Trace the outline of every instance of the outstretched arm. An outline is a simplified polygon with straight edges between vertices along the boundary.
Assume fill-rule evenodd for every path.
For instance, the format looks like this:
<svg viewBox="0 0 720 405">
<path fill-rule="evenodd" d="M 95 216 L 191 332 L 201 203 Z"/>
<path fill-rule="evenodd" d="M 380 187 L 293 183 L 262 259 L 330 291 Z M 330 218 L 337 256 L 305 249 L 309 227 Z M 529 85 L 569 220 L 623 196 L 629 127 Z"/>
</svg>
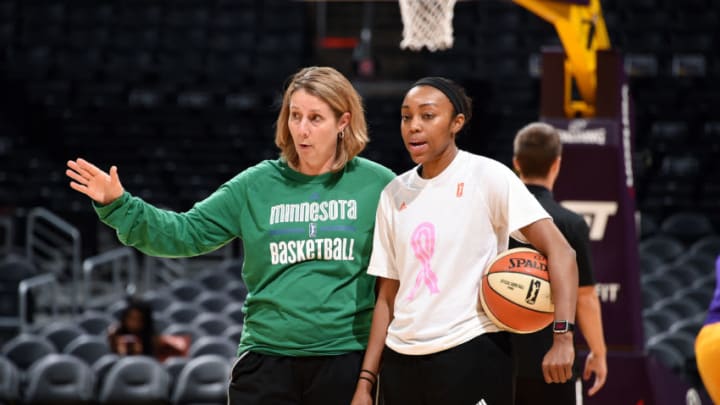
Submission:
<svg viewBox="0 0 720 405">
<path fill-rule="evenodd" d="M 185 257 L 198 255 L 217 249 L 240 234 L 237 217 L 242 208 L 243 198 L 233 193 L 230 186 L 225 185 L 203 201 L 196 204 L 188 212 L 178 213 L 157 208 L 125 192 L 120 182 L 116 166 L 111 167 L 109 174 L 83 159 L 68 162 L 67 176 L 72 179 L 70 185 L 73 189 L 86 195 L 98 204 L 95 208 L 102 222 L 114 228 L 121 243 L 132 246 L 149 255 L 168 257 Z M 242 189 L 241 185 L 234 190 Z"/>
<path fill-rule="evenodd" d="M 377 301 L 374 309 L 371 329 L 368 343 L 361 369 L 370 371 L 361 371 L 359 377 L 355 393 L 352 401 L 352 405 L 373 405 L 373 389 L 377 384 L 377 378 L 379 374 L 381 360 L 387 334 L 388 327 L 393 318 L 394 304 L 395 299 L 399 286 L 399 281 L 397 280 L 378 277 L 379 288 Z"/>
<path fill-rule="evenodd" d="M 592 396 L 604 386 L 607 377 L 606 346 L 603 333 L 600 302 L 594 286 L 583 286 L 578 289 L 577 316 L 578 325 L 589 347 L 590 351 L 587 357 L 583 373 L 583 379 L 589 380 L 592 374 L 595 373 L 595 379 L 593 385 L 588 391 L 588 395 Z"/>
<path fill-rule="evenodd" d="M 552 288 L 552 297 L 555 307 L 554 320 L 563 320 L 574 322 L 577 299 L 578 273 L 575 252 L 552 221 L 547 218 L 536 221 L 520 230 L 529 242 L 548 258 L 548 266 Z M 573 332 L 553 335 L 553 345 L 544 357 L 542 367 L 546 383 L 564 383 L 572 377 L 572 367 L 575 355 L 574 351 Z"/>
<path fill-rule="evenodd" d="M 76 160 L 71 160 L 67 162 L 67 166 L 66 175 L 72 179 L 70 186 L 73 189 L 86 195 L 99 204 L 104 205 L 111 203 L 120 197 L 125 192 L 119 179 L 117 168 L 116 166 L 112 166 L 109 174 L 82 158 Z"/>
</svg>

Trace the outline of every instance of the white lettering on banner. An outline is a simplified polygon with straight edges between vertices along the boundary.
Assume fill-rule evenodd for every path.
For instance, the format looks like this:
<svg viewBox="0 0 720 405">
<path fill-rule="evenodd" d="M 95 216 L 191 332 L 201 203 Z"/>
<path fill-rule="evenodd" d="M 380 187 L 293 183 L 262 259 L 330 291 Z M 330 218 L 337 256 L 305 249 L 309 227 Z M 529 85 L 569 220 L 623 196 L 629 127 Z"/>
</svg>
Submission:
<svg viewBox="0 0 720 405">
<path fill-rule="evenodd" d="M 624 166 L 626 187 L 631 188 L 634 186 L 633 171 L 632 163 L 631 134 L 629 103 L 628 85 L 624 84 L 622 87 L 621 115 L 622 113 L 622 134 Z"/>
<path fill-rule="evenodd" d="M 269 243 L 269 250 L 272 264 L 290 264 L 310 260 L 317 260 L 354 261 L 354 238 L 325 238 L 321 239 L 300 240 L 273 242 Z"/>
<path fill-rule="evenodd" d="M 618 203 L 613 201 L 574 201 L 568 200 L 561 202 L 561 205 L 570 210 L 582 215 L 590 228 L 590 240 L 602 240 L 604 237 L 609 217 L 617 213 Z"/>
<path fill-rule="evenodd" d="M 613 303 L 617 301 L 621 285 L 618 283 L 598 283 L 594 286 L 601 302 Z"/>
<path fill-rule="evenodd" d="M 595 128 L 587 129 L 588 122 L 582 119 L 571 120 L 568 126 L 568 130 L 558 129 L 561 141 L 564 144 L 590 144 L 605 145 L 607 137 L 606 130 L 605 128 Z"/>
</svg>

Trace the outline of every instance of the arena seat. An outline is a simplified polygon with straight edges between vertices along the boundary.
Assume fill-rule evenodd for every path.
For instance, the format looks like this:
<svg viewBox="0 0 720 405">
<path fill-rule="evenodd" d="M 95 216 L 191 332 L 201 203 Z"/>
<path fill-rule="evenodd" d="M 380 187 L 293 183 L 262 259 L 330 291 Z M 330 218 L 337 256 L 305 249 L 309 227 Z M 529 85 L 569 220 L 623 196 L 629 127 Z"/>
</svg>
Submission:
<svg viewBox="0 0 720 405">
<path fill-rule="evenodd" d="M 193 301 L 205 310 L 215 313 L 220 313 L 229 305 L 231 301 L 229 297 L 223 293 L 216 290 L 211 290 L 202 293 Z"/>
<path fill-rule="evenodd" d="M 669 277 L 665 277 L 661 275 L 656 274 L 641 278 L 641 287 L 644 288 L 651 289 L 657 292 L 662 296 L 669 296 L 673 294 L 684 286 L 679 284 L 677 280 L 673 278 Z"/>
<path fill-rule="evenodd" d="M 198 305 L 188 302 L 180 301 L 176 301 L 169 306 L 163 313 L 162 315 L 173 322 L 185 323 L 189 324 L 201 313 L 200 309 Z"/>
<path fill-rule="evenodd" d="M 89 366 L 76 357 L 62 354 L 50 354 L 41 358 L 31 366 L 27 373 L 28 384 L 25 391 L 23 403 L 30 405 L 39 404 L 77 405 L 94 403 L 94 387 L 95 377 Z"/>
<path fill-rule="evenodd" d="M 242 324 L 244 323 L 244 315 L 243 308 L 244 304 L 241 302 L 233 302 L 228 305 L 221 313 L 225 315 L 237 323 Z"/>
<path fill-rule="evenodd" d="M 648 355 L 657 359 L 671 370 L 677 374 L 681 373 L 685 366 L 685 359 L 678 349 L 677 349 L 668 343 L 664 342 L 658 342 L 647 347 Z"/>
<path fill-rule="evenodd" d="M 54 345 L 47 339 L 37 335 L 24 333 L 16 336 L 3 345 L 0 353 L 14 363 L 17 368 L 21 371 L 25 371 L 37 360 L 49 354 L 56 353 Z"/>
<path fill-rule="evenodd" d="M 648 253 L 660 258 L 664 261 L 667 262 L 674 260 L 682 254 L 685 250 L 685 248 L 681 242 L 673 237 L 662 235 L 656 235 L 640 241 L 639 248 L 641 255 Z"/>
<path fill-rule="evenodd" d="M 715 258 L 717 258 L 720 254 L 720 235 L 716 234 L 711 234 L 713 235 L 708 235 L 697 240 L 691 245 L 690 250 L 692 252 L 700 252 L 708 254 Z"/>
<path fill-rule="evenodd" d="M 667 121 L 663 120 L 654 122 L 651 126 L 650 132 L 648 135 L 647 145 L 655 152 L 664 153 L 675 152 L 682 149 L 682 147 L 689 144 L 689 131 L 687 123 L 679 120 L 675 121 Z"/>
<path fill-rule="evenodd" d="M 657 327 L 661 331 L 667 331 L 674 321 L 680 320 L 676 313 L 672 312 L 657 311 L 651 308 L 643 311 L 642 317 L 644 321 L 648 321 Z"/>
<path fill-rule="evenodd" d="M 181 279 L 172 282 L 169 288 L 173 296 L 179 300 L 187 302 L 191 302 L 199 296 L 204 290 L 203 286 L 198 281 Z"/>
<path fill-rule="evenodd" d="M 171 387 L 176 387 L 178 377 L 180 373 L 184 367 L 191 359 L 187 357 L 174 356 L 168 358 L 163 362 L 163 366 L 167 372 L 170 379 L 170 383 Z"/>
<path fill-rule="evenodd" d="M 164 311 L 176 300 L 171 294 L 165 291 L 155 290 L 146 292 L 143 296 L 143 300 L 149 303 L 155 313 Z"/>
<path fill-rule="evenodd" d="M 115 301 L 103 310 L 117 320 L 120 320 L 121 316 L 123 312 L 127 307 L 127 301 L 123 300 L 119 301 Z"/>
<path fill-rule="evenodd" d="M 640 229 L 639 236 L 641 240 L 646 239 L 646 238 L 657 234 L 660 226 L 658 222 L 652 215 L 643 213 L 640 217 Z"/>
<path fill-rule="evenodd" d="M 171 396 L 173 404 L 182 405 L 200 404 L 200 403 L 209 405 L 214 404 L 221 405 L 227 403 L 227 383 L 230 377 L 230 371 L 231 363 L 226 357 L 211 355 L 204 355 L 191 359 L 183 368 L 178 377 Z"/>
<path fill-rule="evenodd" d="M 690 262 L 681 262 L 675 261 L 675 262 L 663 264 L 659 269 L 658 267 L 656 274 L 660 276 L 669 277 L 673 278 L 680 286 L 689 286 L 698 279 L 703 277 L 707 273 L 698 267 L 697 267 Z"/>
<path fill-rule="evenodd" d="M 693 267 L 699 275 L 705 276 L 715 272 L 715 264 L 717 257 L 701 251 L 694 251 L 691 249 L 675 260 L 674 264 Z"/>
<path fill-rule="evenodd" d="M 211 291 L 221 291 L 234 279 L 232 275 L 227 272 L 220 269 L 213 269 L 215 268 L 206 270 L 199 274 L 196 278 L 205 288 Z"/>
<path fill-rule="evenodd" d="M 714 234 L 714 230 L 712 224 L 705 215 L 695 212 L 677 212 L 669 216 L 663 220 L 660 227 L 662 232 L 675 238 L 686 244 L 690 244 L 706 236 Z M 697 172 L 692 172 L 689 176 L 695 176 Z"/>
<path fill-rule="evenodd" d="M 654 289 L 644 288 L 642 290 L 643 310 L 651 307 L 658 301 L 664 297 L 660 292 Z"/>
<path fill-rule="evenodd" d="M 716 284 L 716 277 L 715 272 L 708 274 L 697 280 L 690 286 L 695 289 L 701 290 L 706 293 L 713 294 Z"/>
<path fill-rule="evenodd" d="M 706 307 L 696 302 L 689 300 L 678 300 L 674 295 L 660 300 L 653 305 L 652 309 L 656 311 L 670 311 L 678 315 L 678 319 L 685 319 L 696 315 L 705 311 Z"/>
<path fill-rule="evenodd" d="M 111 315 L 104 312 L 92 310 L 87 310 L 77 317 L 76 321 L 80 327 L 81 327 L 88 333 L 94 335 L 100 335 L 105 336 L 109 327 L 116 322 L 115 318 Z"/>
<path fill-rule="evenodd" d="M 99 392 L 100 389 L 108 372 L 120 358 L 120 356 L 114 353 L 109 353 L 102 356 L 96 360 L 91 366 L 92 371 L 95 376 L 95 392 Z"/>
<path fill-rule="evenodd" d="M 207 312 L 199 315 L 192 321 L 191 325 L 198 327 L 205 331 L 205 335 L 213 335 L 217 336 L 222 334 L 233 322 L 230 318 L 224 315 L 216 313 Z"/>
<path fill-rule="evenodd" d="M 243 324 L 232 324 L 223 332 L 222 336 L 226 338 L 231 342 L 239 342 L 242 334 L 243 328 Z"/>
<path fill-rule="evenodd" d="M 631 54 L 625 54 L 624 67 L 630 77 L 653 77 L 658 75 L 659 65 L 657 57 L 650 53 L 635 53 Z"/>
<path fill-rule="evenodd" d="M 658 270 L 665 264 L 663 259 L 657 256 L 653 253 L 645 252 L 639 256 L 640 272 L 641 276 L 648 276 L 653 274 L 657 274 Z"/>
<path fill-rule="evenodd" d="M 19 293 L 18 290 L 20 282 L 36 275 L 38 271 L 35 266 L 24 257 L 13 253 L 3 256 L 0 260 L 0 325 L 7 327 L 17 328 L 20 323 Z M 26 321 L 32 321 L 34 310 L 34 300 L 31 292 L 27 297 L 28 313 L 26 317 Z"/>
<path fill-rule="evenodd" d="M 244 302 L 248 292 L 247 288 L 243 281 L 237 280 L 232 282 L 227 285 L 224 291 L 231 297 L 239 301 Z"/>
<path fill-rule="evenodd" d="M 11 404 L 20 399 L 20 372 L 12 361 L 6 357 L 0 356 L 0 402 L 4 401 Z"/>
<path fill-rule="evenodd" d="M 691 301 L 697 304 L 701 307 L 706 310 L 710 303 L 712 299 L 713 295 L 713 291 L 710 289 L 699 289 L 692 285 L 677 291 L 673 296 L 676 300 L 683 301 Z"/>
<path fill-rule="evenodd" d="M 71 321 L 54 321 L 42 327 L 38 333 L 38 334 L 52 342 L 58 352 L 62 352 L 68 343 L 79 336 L 85 333 L 85 330 L 75 323 Z"/>
<path fill-rule="evenodd" d="M 674 333 L 678 331 L 688 334 L 692 336 L 697 336 L 704 323 L 705 313 L 701 313 L 689 318 L 676 321 L 671 326 L 669 330 L 670 333 Z"/>
<path fill-rule="evenodd" d="M 661 343 L 670 345 L 678 351 L 684 359 L 694 357 L 694 348 L 695 336 L 687 332 L 679 331 L 668 331 L 659 334 L 649 339 L 647 343 L 648 347 L 649 348 Z"/>
<path fill-rule="evenodd" d="M 681 49 L 682 47 L 675 44 L 678 51 L 683 53 L 673 54 L 671 60 L 671 72 L 673 76 L 680 77 L 705 77 L 707 73 L 707 61 L 704 55 L 700 53 L 687 53 L 688 49 Z M 699 42 L 707 44 L 711 39 L 704 33 L 697 33 L 685 38 L 681 36 L 672 36 L 671 41 L 697 40 Z M 701 45 L 699 43 L 694 46 Z"/>
<path fill-rule="evenodd" d="M 127 356 L 119 359 L 111 368 L 106 375 L 98 396 L 100 404 L 107 405 L 116 405 L 139 404 L 149 405 L 154 404 L 166 404 L 169 400 L 169 377 L 162 365 L 152 358 L 144 356 Z"/>
<path fill-rule="evenodd" d="M 203 336 L 191 344 L 189 355 L 191 357 L 198 357 L 202 355 L 213 354 L 221 356 L 225 358 L 230 359 L 236 356 L 237 348 L 236 344 L 231 343 L 227 338 L 220 336 Z"/>
<path fill-rule="evenodd" d="M 190 336 L 190 341 L 193 342 L 199 339 L 200 337 L 205 336 L 205 330 L 197 326 L 188 323 L 174 322 L 176 323 L 171 323 L 162 330 L 162 335 Z"/>
<path fill-rule="evenodd" d="M 72 355 L 82 360 L 87 364 L 91 366 L 99 359 L 105 355 L 110 354 L 111 350 L 109 346 L 107 335 L 100 336 L 94 335 L 84 334 L 69 342 L 63 351 L 66 354 Z"/>
<path fill-rule="evenodd" d="M 670 154 L 663 157 L 657 174 L 659 178 L 694 181 L 700 172 L 701 168 L 701 161 L 696 155 L 688 153 L 682 153 L 679 155 L 674 155 Z"/>
</svg>

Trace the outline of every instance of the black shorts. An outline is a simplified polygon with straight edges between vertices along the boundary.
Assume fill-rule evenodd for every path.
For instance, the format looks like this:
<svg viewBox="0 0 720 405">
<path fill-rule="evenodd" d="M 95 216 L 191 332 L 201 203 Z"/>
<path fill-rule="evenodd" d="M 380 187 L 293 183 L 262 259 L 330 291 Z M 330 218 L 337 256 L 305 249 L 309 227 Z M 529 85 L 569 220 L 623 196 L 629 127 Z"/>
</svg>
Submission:
<svg viewBox="0 0 720 405">
<path fill-rule="evenodd" d="M 276 356 L 247 352 L 242 354 L 236 361 L 232 369 L 228 397 L 228 405 L 327 405 L 350 404 L 356 387 L 364 353 L 359 351 L 341 355 L 329 356 L 301 357 Z"/>
<path fill-rule="evenodd" d="M 384 405 L 437 405 L 513 405 L 513 372 L 508 333 L 504 332 L 484 334 L 456 347 L 440 352 L 427 355 L 408 355 L 400 354 L 386 347 L 383 354 L 383 362 L 380 380 L 380 390 Z"/>
<path fill-rule="evenodd" d="M 529 378 L 517 377 L 515 384 L 515 405 L 536 405 L 540 403 L 546 403 L 556 405 L 575 405 L 577 402 L 577 397 L 578 393 L 577 388 L 578 380 L 574 379 L 562 384 L 556 383 L 547 383 L 543 380 L 535 378 Z"/>
</svg>

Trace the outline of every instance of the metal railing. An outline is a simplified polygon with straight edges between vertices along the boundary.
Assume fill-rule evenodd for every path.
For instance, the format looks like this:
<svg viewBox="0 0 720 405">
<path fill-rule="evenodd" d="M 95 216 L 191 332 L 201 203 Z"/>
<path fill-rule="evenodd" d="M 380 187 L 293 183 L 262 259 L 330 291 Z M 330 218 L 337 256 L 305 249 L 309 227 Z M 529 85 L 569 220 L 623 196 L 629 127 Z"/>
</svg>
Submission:
<svg viewBox="0 0 720 405">
<path fill-rule="evenodd" d="M 127 285 L 136 285 L 138 266 L 134 250 L 128 247 L 120 247 L 86 259 L 82 262 L 85 306 L 93 307 L 97 304 L 107 304 L 101 300 L 123 297 L 125 293 Z M 95 292 L 100 288 L 93 288 L 94 284 L 94 277 L 104 270 L 111 269 L 112 277 L 112 289 L 109 294 L 101 295 L 96 295 Z M 124 279 L 120 276 L 124 269 L 127 277 Z"/>
<path fill-rule="evenodd" d="M 56 319 L 58 312 L 58 283 L 56 277 L 52 274 L 48 273 L 22 280 L 18 286 L 19 312 L 19 320 L 20 332 L 23 333 L 28 330 L 29 324 L 27 320 L 28 316 L 28 295 L 31 290 L 48 285 L 52 287 L 51 301 L 52 315 L 52 319 Z"/>
<path fill-rule="evenodd" d="M 31 209 L 27 217 L 26 242 L 26 256 L 32 263 L 37 264 L 40 269 L 53 272 L 58 279 L 62 279 L 62 272 L 65 266 L 64 256 L 69 255 L 69 263 L 72 285 L 72 291 L 71 304 L 73 313 L 79 312 L 81 300 L 81 236 L 78 229 L 45 208 L 39 207 Z"/>
</svg>

